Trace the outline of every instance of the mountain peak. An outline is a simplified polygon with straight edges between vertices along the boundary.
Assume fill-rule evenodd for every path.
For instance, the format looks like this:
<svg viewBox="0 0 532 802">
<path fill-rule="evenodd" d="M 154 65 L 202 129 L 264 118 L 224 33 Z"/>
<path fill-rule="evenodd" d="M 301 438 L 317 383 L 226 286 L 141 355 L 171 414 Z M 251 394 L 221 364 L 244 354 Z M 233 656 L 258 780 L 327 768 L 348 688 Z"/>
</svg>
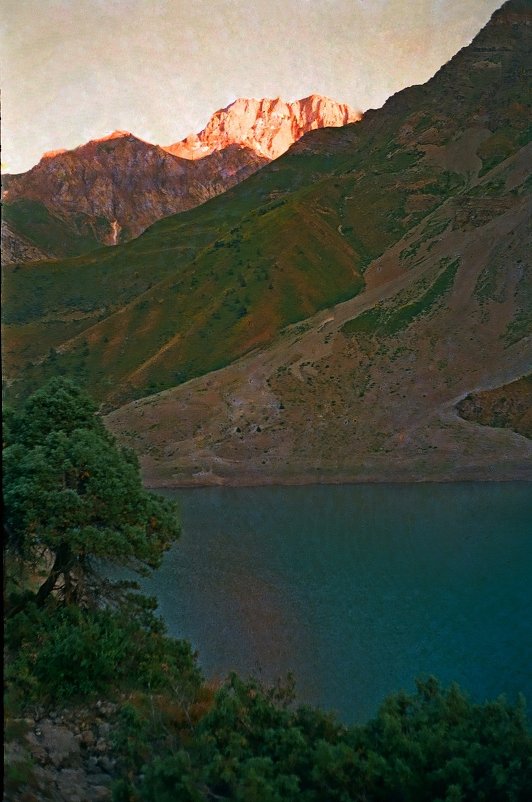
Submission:
<svg viewBox="0 0 532 802">
<path fill-rule="evenodd" d="M 91 140 L 93 142 L 103 142 L 123 138 L 128 138 L 132 137 L 138 139 L 129 131 L 117 129 L 111 133 L 102 137 Z"/>
<path fill-rule="evenodd" d="M 57 156 L 67 152 L 67 150 L 63 148 L 59 149 L 57 149 L 49 151 L 47 151 L 42 155 L 41 160 L 51 159 Z"/>
<path fill-rule="evenodd" d="M 158 219 L 191 208 L 232 187 L 281 154 L 306 132 L 322 126 L 338 126 L 359 118 L 359 114 L 348 107 L 316 94 L 288 104 L 280 98 L 249 99 L 241 98 L 214 113 L 205 129 L 168 148 L 153 145 L 125 130 L 117 130 L 72 149 L 50 151 L 27 173 L 16 176 L 4 176 L 4 201 L 9 204 L 19 199 L 29 199 L 60 219 L 57 255 L 64 255 L 64 223 L 71 228 L 73 241 L 81 240 L 90 230 L 90 248 L 96 240 L 112 246 L 136 236 Z"/>
<path fill-rule="evenodd" d="M 323 127 L 338 127 L 361 119 L 361 112 L 316 93 L 300 100 L 288 102 L 279 97 L 258 99 L 252 98 L 239 98 L 213 114 L 206 126 L 199 134 L 192 134 L 182 141 L 164 148 L 174 155 L 188 159 L 197 159 L 232 145 L 248 148 L 263 158 L 276 159 L 308 131 Z"/>
<path fill-rule="evenodd" d="M 132 132 L 121 130 L 116 130 L 111 133 L 98 138 L 94 138 L 83 144 L 78 146 L 72 150 L 63 148 L 47 151 L 41 157 L 40 162 L 51 160 L 64 154 L 75 152 L 83 151 L 89 148 L 91 149 L 101 144 L 119 139 L 133 141 L 146 144 L 145 142 L 131 133 Z"/>
</svg>

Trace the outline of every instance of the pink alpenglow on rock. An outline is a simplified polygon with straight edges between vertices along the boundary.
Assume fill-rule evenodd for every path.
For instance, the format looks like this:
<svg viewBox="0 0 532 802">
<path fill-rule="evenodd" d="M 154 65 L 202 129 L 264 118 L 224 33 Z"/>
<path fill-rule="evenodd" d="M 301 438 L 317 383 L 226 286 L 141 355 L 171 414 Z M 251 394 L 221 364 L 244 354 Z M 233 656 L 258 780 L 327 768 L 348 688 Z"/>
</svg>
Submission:
<svg viewBox="0 0 532 802">
<path fill-rule="evenodd" d="M 231 145 L 239 145 L 250 149 L 260 156 L 272 160 L 277 158 L 302 136 L 309 131 L 324 127 L 336 127 L 359 121 L 362 116 L 361 112 L 323 96 L 314 94 L 306 98 L 292 102 L 285 102 L 281 98 L 256 100 L 242 98 L 213 114 L 206 127 L 198 134 L 192 134 L 182 141 L 163 149 L 181 158 L 198 159 Z"/>
<path fill-rule="evenodd" d="M 203 131 L 165 148 L 141 140 L 128 131 L 117 131 L 70 150 L 57 150 L 46 153 L 37 165 L 25 173 L 3 176 L 3 201 L 7 205 L 21 200 L 41 204 L 65 226 L 67 241 L 90 233 L 95 241 L 107 245 L 116 245 L 137 237 L 149 226 L 161 218 L 190 209 L 229 189 L 281 155 L 304 134 L 317 128 L 339 126 L 360 120 L 361 114 L 346 105 L 318 95 L 312 95 L 307 98 L 289 103 L 279 99 L 240 99 L 214 114 Z M 66 253 L 31 238 L 35 232 L 30 219 L 28 226 L 17 231 L 14 221 L 3 240 L 4 260 L 12 261 L 31 256 L 37 251 L 47 258 L 61 257 Z"/>
</svg>

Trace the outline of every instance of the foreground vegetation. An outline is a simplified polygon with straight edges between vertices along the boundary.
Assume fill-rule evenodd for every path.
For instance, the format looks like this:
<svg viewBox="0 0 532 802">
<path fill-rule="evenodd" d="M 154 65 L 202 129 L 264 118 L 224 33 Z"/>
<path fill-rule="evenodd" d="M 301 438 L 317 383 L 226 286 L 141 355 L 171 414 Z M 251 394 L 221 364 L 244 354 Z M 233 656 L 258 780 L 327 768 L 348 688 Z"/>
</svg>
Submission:
<svg viewBox="0 0 532 802">
<path fill-rule="evenodd" d="M 154 612 L 155 602 L 141 595 L 132 583 L 110 582 L 102 568 L 110 562 L 143 571 L 158 565 L 165 551 L 180 536 L 175 505 L 143 490 L 136 458 L 119 447 L 103 427 L 91 400 L 69 381 L 56 379 L 32 395 L 19 412 L 6 415 L 4 436 L 6 568 L 6 713 L 12 721 L 36 705 L 67 708 L 104 698 L 118 704 L 112 735 L 116 766 L 114 802 L 199 802 L 216 799 L 244 802 L 400 801 L 461 802 L 481 800 L 519 802 L 532 798 L 532 744 L 523 702 L 513 707 L 503 699 L 475 705 L 455 686 L 443 690 L 433 678 L 418 682 L 415 695 L 399 693 L 385 700 L 375 719 L 363 726 L 347 726 L 320 710 L 296 705 L 291 681 L 272 688 L 232 675 L 216 689 L 204 682 L 189 644 L 169 638 Z"/>
</svg>

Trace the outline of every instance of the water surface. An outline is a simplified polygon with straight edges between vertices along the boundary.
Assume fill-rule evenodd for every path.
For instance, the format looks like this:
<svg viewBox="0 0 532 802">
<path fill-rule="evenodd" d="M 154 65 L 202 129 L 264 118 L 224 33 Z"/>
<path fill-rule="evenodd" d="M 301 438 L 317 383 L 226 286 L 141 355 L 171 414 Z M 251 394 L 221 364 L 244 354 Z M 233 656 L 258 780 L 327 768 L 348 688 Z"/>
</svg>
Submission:
<svg viewBox="0 0 532 802">
<path fill-rule="evenodd" d="M 160 571 L 142 587 L 157 596 L 171 635 L 188 638 L 199 652 L 201 665 L 207 676 L 223 676 L 233 668 L 243 674 L 257 674 L 267 681 L 293 671 L 300 699 L 338 712 L 345 721 L 363 721 L 373 715 L 384 695 L 402 688 L 412 690 L 416 676 L 434 674 L 447 683 L 455 680 L 479 700 L 506 692 L 510 699 L 523 690 L 532 704 L 532 541 L 530 484 L 471 484 L 377 485 L 198 489 L 173 491 L 181 506 L 183 537 L 166 557 Z"/>
</svg>

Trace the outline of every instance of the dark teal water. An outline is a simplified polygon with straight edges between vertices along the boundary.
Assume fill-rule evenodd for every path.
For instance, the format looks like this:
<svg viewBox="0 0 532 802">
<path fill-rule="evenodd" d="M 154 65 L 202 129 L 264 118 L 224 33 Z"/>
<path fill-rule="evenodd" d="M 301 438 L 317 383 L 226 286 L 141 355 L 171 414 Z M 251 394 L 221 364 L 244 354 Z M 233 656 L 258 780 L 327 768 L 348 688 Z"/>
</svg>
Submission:
<svg viewBox="0 0 532 802">
<path fill-rule="evenodd" d="M 183 536 L 152 580 L 143 587 L 157 596 L 171 635 L 188 638 L 197 649 L 206 675 L 224 676 L 230 669 L 271 680 L 290 671 L 295 675 L 299 698 L 338 712 L 345 721 L 363 721 L 373 715 L 384 696 L 401 688 L 412 690 L 416 676 L 434 674 L 447 683 L 456 681 L 479 700 L 505 692 L 511 699 L 521 690 L 532 704 L 532 490 L 528 484 L 485 484 L 325 486 L 239 489 L 218 488 L 174 491 L 182 510 Z"/>
</svg>

